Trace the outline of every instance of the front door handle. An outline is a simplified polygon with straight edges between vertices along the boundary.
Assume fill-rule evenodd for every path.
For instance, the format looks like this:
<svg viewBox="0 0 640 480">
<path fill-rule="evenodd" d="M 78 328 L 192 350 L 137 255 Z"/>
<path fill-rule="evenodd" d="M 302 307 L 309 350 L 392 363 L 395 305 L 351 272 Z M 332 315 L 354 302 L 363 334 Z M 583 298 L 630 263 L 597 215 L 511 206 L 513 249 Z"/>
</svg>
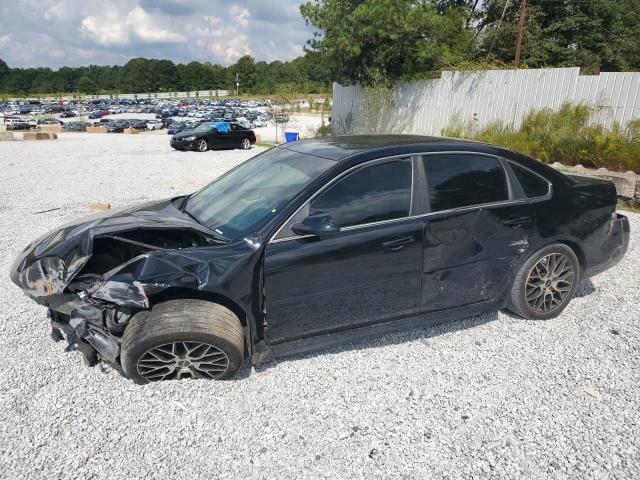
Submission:
<svg viewBox="0 0 640 480">
<path fill-rule="evenodd" d="M 411 244 L 415 242 L 415 238 L 412 236 L 406 236 L 404 237 L 396 237 L 382 243 L 383 249 L 384 247 L 385 252 L 393 252 L 401 250 L 406 246 Z"/>
<path fill-rule="evenodd" d="M 523 216 L 524 217 L 519 217 L 507 219 L 502 223 L 506 226 L 513 227 L 513 228 L 526 227 L 532 225 L 533 221 L 533 217 Z"/>
</svg>

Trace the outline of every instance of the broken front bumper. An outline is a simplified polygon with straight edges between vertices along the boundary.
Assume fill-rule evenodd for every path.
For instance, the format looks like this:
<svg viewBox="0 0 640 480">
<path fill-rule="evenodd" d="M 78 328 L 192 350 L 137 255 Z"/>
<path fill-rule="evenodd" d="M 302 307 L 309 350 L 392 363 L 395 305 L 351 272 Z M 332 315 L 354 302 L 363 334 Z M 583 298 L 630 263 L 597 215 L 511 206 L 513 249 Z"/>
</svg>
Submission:
<svg viewBox="0 0 640 480">
<path fill-rule="evenodd" d="M 84 320 L 77 317 L 73 318 L 49 309 L 48 315 L 51 321 L 51 336 L 54 341 L 60 341 L 66 336 L 69 343 L 77 345 L 77 349 L 84 355 L 85 362 L 90 366 L 94 365 L 101 359 L 113 365 L 117 365 L 120 352 L 120 347 L 119 340 L 107 332 L 94 326 L 89 324 Z"/>
</svg>

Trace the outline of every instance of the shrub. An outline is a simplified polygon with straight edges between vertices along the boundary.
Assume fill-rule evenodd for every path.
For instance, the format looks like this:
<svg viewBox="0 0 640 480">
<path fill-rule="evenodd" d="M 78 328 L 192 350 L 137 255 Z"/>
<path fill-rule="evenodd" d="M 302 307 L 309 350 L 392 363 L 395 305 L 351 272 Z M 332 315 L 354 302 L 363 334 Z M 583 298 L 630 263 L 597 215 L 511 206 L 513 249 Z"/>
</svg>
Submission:
<svg viewBox="0 0 640 480">
<path fill-rule="evenodd" d="M 589 121 L 593 111 L 588 106 L 565 103 L 557 112 L 550 109 L 535 110 L 528 113 L 523 120 L 521 128 L 516 131 L 500 123 L 495 123 L 479 130 L 475 126 L 475 122 L 464 122 L 459 115 L 454 115 L 449 125 L 441 131 L 443 136 L 466 138 L 503 146 L 523 153 L 547 163 L 559 162 L 568 165 L 582 164 L 586 167 L 598 168 L 603 167 L 613 170 L 622 171 L 630 170 L 640 173 L 640 119 L 629 122 L 624 130 L 618 123 L 608 130 L 599 125 L 590 125 Z"/>
</svg>

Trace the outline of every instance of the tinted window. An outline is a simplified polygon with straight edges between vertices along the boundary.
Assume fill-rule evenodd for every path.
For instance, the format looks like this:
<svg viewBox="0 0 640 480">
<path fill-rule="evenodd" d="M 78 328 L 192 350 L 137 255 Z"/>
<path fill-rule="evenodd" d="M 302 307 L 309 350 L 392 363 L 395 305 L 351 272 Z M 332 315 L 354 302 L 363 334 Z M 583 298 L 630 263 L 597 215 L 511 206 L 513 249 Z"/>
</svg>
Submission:
<svg viewBox="0 0 640 480">
<path fill-rule="evenodd" d="M 532 172 L 513 163 L 510 163 L 510 166 L 522 187 L 527 197 L 531 198 L 540 197 L 547 195 L 549 191 L 549 185 L 547 181 Z"/>
<path fill-rule="evenodd" d="M 468 206 L 508 200 L 509 196 L 504 170 L 496 159 L 489 157 L 464 154 L 436 155 L 423 156 L 425 166 L 430 196 L 431 208 L 433 212 Z"/>
<path fill-rule="evenodd" d="M 362 168 L 339 181 L 311 202 L 310 209 L 310 215 L 322 212 L 329 214 L 343 227 L 386 220 L 408 216 L 410 211 L 411 199 L 412 162 L 408 159 Z"/>
</svg>

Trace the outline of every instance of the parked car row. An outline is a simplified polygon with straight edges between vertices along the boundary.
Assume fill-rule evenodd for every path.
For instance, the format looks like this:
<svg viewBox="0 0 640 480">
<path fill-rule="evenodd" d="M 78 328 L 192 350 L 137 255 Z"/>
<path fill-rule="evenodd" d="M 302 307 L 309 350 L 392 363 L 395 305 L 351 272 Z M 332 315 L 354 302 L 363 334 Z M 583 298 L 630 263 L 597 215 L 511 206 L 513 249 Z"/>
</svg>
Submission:
<svg viewBox="0 0 640 480">
<path fill-rule="evenodd" d="M 0 115 L 36 115 L 59 114 L 61 118 L 71 118 L 83 115 L 87 115 L 94 119 L 98 119 L 107 115 L 131 113 L 153 113 L 162 118 L 179 116 L 201 118 L 212 116 L 214 110 L 219 111 L 223 117 L 229 120 L 244 115 L 251 109 L 268 106 L 269 100 L 251 101 L 241 101 L 237 99 L 201 99 L 193 98 L 169 100 L 162 99 L 131 100 L 130 99 L 97 99 L 88 101 L 72 100 L 25 100 L 5 102 L 0 102 Z"/>
</svg>

